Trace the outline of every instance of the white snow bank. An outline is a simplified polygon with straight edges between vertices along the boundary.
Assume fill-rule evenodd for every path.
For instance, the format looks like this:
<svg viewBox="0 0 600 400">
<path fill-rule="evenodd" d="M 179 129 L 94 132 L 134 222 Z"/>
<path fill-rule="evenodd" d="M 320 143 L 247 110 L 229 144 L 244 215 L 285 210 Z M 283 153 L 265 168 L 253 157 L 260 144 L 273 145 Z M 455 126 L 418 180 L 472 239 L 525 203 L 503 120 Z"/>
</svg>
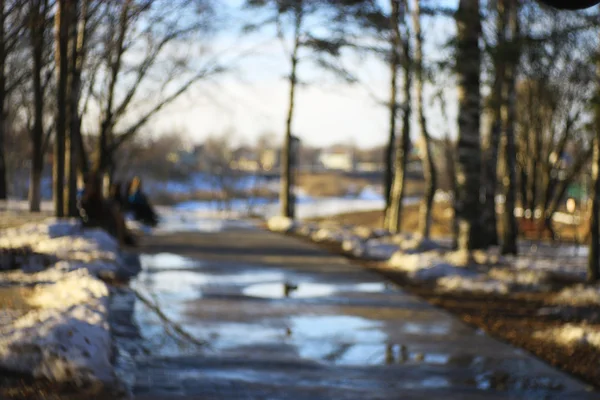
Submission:
<svg viewBox="0 0 600 400">
<path fill-rule="evenodd" d="M 590 345 L 597 348 L 600 348 L 600 329 L 596 326 L 591 326 L 583 324 L 566 324 L 562 326 L 551 328 L 546 330 L 535 332 L 532 336 L 537 339 L 549 341 L 560 344 L 569 346 L 576 345 Z"/>
<path fill-rule="evenodd" d="M 413 279 L 421 281 L 435 280 L 447 276 L 473 276 L 476 272 L 466 267 L 458 266 L 447 261 L 442 252 L 437 250 L 417 253 L 407 253 L 400 251 L 395 253 L 389 261 L 387 265 L 404 272 Z"/>
<path fill-rule="evenodd" d="M 318 229 L 311 237 L 314 241 L 319 242 L 332 242 L 343 243 L 344 240 L 354 238 L 354 235 L 349 231 L 340 228 L 334 227 L 326 227 Z"/>
<path fill-rule="evenodd" d="M 299 225 L 296 229 L 296 233 L 301 236 L 308 237 L 315 233 L 319 228 L 317 224 L 315 223 L 309 223 L 301 222 L 303 223 L 299 223 Z"/>
<path fill-rule="evenodd" d="M 112 278 L 125 278 L 134 274 L 139 266 L 120 253 L 117 240 L 100 229 L 83 229 L 77 220 L 61 220 L 49 219 L 43 222 L 0 231 L 0 248 L 30 247 L 34 252 L 52 256 L 57 261 L 44 270 L 25 265 L 22 269 L 0 273 L 0 282 L 7 284 L 35 284 L 34 292 L 27 300 L 33 309 L 0 327 L 0 367 L 59 382 L 102 384 L 118 384 L 111 361 L 112 353 L 112 342 L 108 320 L 109 288 L 99 277 Z"/>
<path fill-rule="evenodd" d="M 281 216 L 276 216 L 269 219 L 267 223 L 268 227 L 271 231 L 283 233 L 291 232 L 296 226 L 296 222 L 292 219 L 287 217 Z"/>
<path fill-rule="evenodd" d="M 581 280 L 585 279 L 586 273 L 586 262 L 585 257 L 569 256 L 565 256 L 566 251 L 562 252 L 560 250 L 556 251 L 552 249 L 540 249 L 538 253 L 532 254 L 523 253 L 516 257 L 512 257 L 508 259 L 515 269 L 522 270 L 534 270 L 550 272 L 556 276 L 560 276 L 573 279 Z"/>
<path fill-rule="evenodd" d="M 359 237 L 345 239 L 342 245 L 343 250 L 355 256 L 371 260 L 384 261 L 389 260 L 399 249 L 398 245 L 383 240 L 377 239 L 364 240 Z"/>
<path fill-rule="evenodd" d="M 578 285 L 566 288 L 553 297 L 550 301 L 552 304 L 578 306 L 596 306 L 600 305 L 600 286 L 593 286 Z"/>
<path fill-rule="evenodd" d="M 452 275 L 442 277 L 436 281 L 437 286 L 441 291 L 448 292 L 476 292 L 492 294 L 508 294 L 510 289 L 508 284 L 491 279 L 490 279 L 483 275 L 475 276 L 470 276 Z"/>
<path fill-rule="evenodd" d="M 60 382 L 72 382 L 77 384 L 92 383 L 113 384 L 115 378 L 110 360 L 111 356 L 111 340 L 108 322 L 108 288 L 102 281 L 90 275 L 86 270 L 81 269 L 64 275 L 56 283 L 37 285 L 34 295 L 28 300 L 32 306 L 37 307 L 12 323 L 0 328 L 0 365 L 4 368 L 24 373 L 32 373 L 34 377 Z"/>
<path fill-rule="evenodd" d="M 35 252 L 43 254 L 52 255 L 64 260 L 77 260 L 85 262 L 90 262 L 98 259 L 116 261 L 119 248 L 117 240 L 101 229 L 84 229 L 76 219 L 64 220 L 58 220 L 51 218 L 42 223 L 30 224 L 15 228 L 7 229 L 0 233 L 0 248 L 8 248 L 29 247 Z"/>
</svg>

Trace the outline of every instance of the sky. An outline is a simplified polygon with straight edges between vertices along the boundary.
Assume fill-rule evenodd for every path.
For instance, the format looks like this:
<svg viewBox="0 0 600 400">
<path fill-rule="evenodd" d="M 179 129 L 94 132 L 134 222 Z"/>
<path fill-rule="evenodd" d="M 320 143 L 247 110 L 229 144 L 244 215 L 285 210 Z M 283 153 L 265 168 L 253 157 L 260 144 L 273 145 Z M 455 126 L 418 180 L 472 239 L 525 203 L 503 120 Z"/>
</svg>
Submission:
<svg viewBox="0 0 600 400">
<path fill-rule="evenodd" d="M 289 62 L 281 43 L 270 29 L 249 36 L 240 33 L 241 21 L 249 16 L 232 13 L 225 32 L 214 37 L 210 44 L 213 51 L 236 61 L 229 62 L 231 71 L 208 82 L 201 82 L 154 118 L 144 132 L 155 135 L 180 132 L 192 143 L 198 143 L 210 136 L 231 132 L 239 142 L 251 143 L 264 133 L 274 134 L 278 139 L 283 137 L 289 99 L 289 84 L 285 77 L 289 72 Z M 303 84 L 298 88 L 292 132 L 308 145 L 325 146 L 341 143 L 370 147 L 384 144 L 388 135 L 389 114 L 383 102 L 388 100 L 390 74 L 386 65 L 374 57 L 361 58 L 347 54 L 341 61 L 360 77 L 360 83 L 349 85 L 321 71 L 308 61 L 301 64 L 299 74 Z M 425 100 L 430 132 L 438 138 L 449 132 L 454 135 L 456 130 L 456 94 L 451 84 L 446 92 L 449 120 L 442 118 L 439 106 L 431 104 L 434 88 L 426 85 Z M 452 20 L 428 19 L 422 24 L 426 38 L 426 57 L 440 58 L 440 45 L 455 31 Z M 413 117 L 413 136 L 417 136 L 416 121 Z M 231 10 L 236 5 L 234 0 L 230 0 Z"/>
</svg>

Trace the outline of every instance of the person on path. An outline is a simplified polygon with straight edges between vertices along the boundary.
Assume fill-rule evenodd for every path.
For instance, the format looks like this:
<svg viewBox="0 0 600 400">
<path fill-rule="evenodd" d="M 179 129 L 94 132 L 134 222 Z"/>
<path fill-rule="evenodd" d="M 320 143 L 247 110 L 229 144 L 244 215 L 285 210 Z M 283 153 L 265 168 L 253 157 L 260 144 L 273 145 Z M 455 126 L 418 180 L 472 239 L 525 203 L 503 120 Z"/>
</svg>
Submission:
<svg viewBox="0 0 600 400">
<path fill-rule="evenodd" d="M 129 188 L 128 207 L 131 212 L 132 212 L 135 219 L 143 223 L 153 227 L 158 224 L 159 218 L 142 190 L 142 183 L 140 178 L 136 176 L 132 181 Z"/>
<path fill-rule="evenodd" d="M 87 176 L 85 182 L 85 186 L 78 203 L 79 214 L 84 227 L 99 227 L 105 229 L 108 233 L 116 238 L 121 245 L 136 245 L 136 239 L 127 228 L 119 206 L 113 201 L 108 201 L 102 197 L 101 180 L 97 174 L 92 173 Z"/>
</svg>

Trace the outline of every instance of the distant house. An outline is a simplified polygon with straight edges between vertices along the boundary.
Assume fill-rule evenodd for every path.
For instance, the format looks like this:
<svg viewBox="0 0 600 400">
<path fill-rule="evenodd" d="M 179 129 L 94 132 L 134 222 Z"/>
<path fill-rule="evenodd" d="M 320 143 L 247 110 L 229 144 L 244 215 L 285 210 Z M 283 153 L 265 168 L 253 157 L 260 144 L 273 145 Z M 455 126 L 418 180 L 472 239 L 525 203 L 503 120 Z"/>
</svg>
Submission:
<svg viewBox="0 0 600 400">
<path fill-rule="evenodd" d="M 269 148 L 271 149 L 265 149 L 261 152 L 260 157 L 260 165 L 264 171 L 270 171 L 279 167 L 280 161 L 280 157 L 281 151 L 278 149 Z"/>
<path fill-rule="evenodd" d="M 319 157 L 319 161 L 323 167 L 327 170 L 345 171 L 347 172 L 355 170 L 356 164 L 354 152 L 350 149 L 343 148 L 334 148 L 322 151 Z"/>
<path fill-rule="evenodd" d="M 260 168 L 260 158 L 256 151 L 252 148 L 243 146 L 233 151 L 232 158 L 230 165 L 233 169 L 241 171 L 250 172 L 257 172 Z"/>
</svg>

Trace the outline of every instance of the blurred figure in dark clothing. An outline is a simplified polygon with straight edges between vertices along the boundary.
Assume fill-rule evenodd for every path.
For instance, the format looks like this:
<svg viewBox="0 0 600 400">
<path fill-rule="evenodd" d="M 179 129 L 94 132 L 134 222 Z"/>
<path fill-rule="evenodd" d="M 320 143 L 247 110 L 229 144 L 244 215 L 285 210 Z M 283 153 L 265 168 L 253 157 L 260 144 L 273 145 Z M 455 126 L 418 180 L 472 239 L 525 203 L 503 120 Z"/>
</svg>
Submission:
<svg viewBox="0 0 600 400">
<path fill-rule="evenodd" d="M 109 191 L 109 200 L 120 207 L 121 212 L 124 212 L 126 209 L 126 200 L 122 192 L 122 186 L 120 182 L 116 182 L 111 185 Z"/>
<path fill-rule="evenodd" d="M 78 203 L 79 212 L 82 222 L 85 227 L 99 227 L 104 229 L 118 240 L 121 245 L 136 245 L 135 237 L 128 231 L 122 214 L 120 208 L 115 201 L 108 201 L 102 197 L 101 182 L 100 178 L 96 173 L 91 173 L 86 177 L 85 186 Z"/>
<path fill-rule="evenodd" d="M 132 212 L 135 219 L 145 224 L 153 227 L 157 225 L 159 220 L 158 216 L 149 202 L 146 196 L 142 191 L 142 183 L 140 178 L 136 176 L 131 182 L 128 193 L 128 210 Z"/>
</svg>

